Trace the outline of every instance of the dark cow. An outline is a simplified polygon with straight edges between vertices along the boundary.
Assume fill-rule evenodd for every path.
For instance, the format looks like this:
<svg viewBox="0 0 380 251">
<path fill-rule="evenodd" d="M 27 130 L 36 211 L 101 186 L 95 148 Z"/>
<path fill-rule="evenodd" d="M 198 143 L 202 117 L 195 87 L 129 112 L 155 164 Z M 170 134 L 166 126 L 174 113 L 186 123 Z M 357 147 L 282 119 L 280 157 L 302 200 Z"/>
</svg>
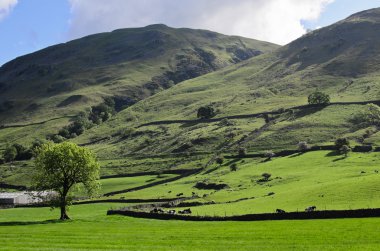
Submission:
<svg viewBox="0 0 380 251">
<path fill-rule="evenodd" d="M 180 214 L 191 214 L 192 212 L 190 208 L 186 209 L 183 210 L 177 212 Z"/>
<path fill-rule="evenodd" d="M 175 196 L 180 197 L 178 196 L 183 196 L 183 193 L 179 193 Z"/>
<path fill-rule="evenodd" d="M 170 210 L 169 209 L 168 214 L 175 215 L 176 213 L 176 211 L 174 210 Z"/>
<path fill-rule="evenodd" d="M 281 209 L 276 209 L 276 213 L 286 213 L 286 211 Z"/>
<path fill-rule="evenodd" d="M 305 212 L 314 212 L 316 210 L 316 206 L 309 206 L 311 207 L 307 207 L 305 210 Z"/>
<path fill-rule="evenodd" d="M 164 213 L 165 211 L 159 208 L 154 208 L 154 209 L 149 212 L 151 213 Z"/>
</svg>

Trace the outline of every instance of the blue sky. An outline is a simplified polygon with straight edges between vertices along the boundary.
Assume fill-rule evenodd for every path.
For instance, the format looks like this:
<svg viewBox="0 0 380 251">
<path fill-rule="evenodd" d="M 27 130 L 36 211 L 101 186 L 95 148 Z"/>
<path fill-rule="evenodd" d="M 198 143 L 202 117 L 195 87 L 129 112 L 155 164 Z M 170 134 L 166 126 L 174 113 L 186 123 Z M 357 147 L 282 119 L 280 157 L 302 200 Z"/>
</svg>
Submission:
<svg viewBox="0 0 380 251">
<path fill-rule="evenodd" d="M 328 25 L 359 11 L 380 6 L 380 0 L 259 0 L 149 0 L 10 0 L 0 0 L 0 65 L 16 57 L 59 43 L 94 33 L 112 30 L 118 28 L 143 26 L 153 23 L 164 23 L 174 27 L 184 27 L 210 29 L 226 34 L 240 35 L 282 44 L 289 42 L 303 34 L 305 30 Z"/>
</svg>

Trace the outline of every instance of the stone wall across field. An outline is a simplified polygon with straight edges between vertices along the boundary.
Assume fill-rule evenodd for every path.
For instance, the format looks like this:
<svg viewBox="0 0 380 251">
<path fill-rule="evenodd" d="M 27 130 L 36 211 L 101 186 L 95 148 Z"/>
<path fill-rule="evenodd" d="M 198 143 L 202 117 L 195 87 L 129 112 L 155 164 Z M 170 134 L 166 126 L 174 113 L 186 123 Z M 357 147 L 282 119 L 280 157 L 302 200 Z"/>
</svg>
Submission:
<svg viewBox="0 0 380 251">
<path fill-rule="evenodd" d="M 175 220 L 198 221 L 253 221 L 276 220 L 290 220 L 313 219 L 325 219 L 348 218 L 357 218 L 380 217 L 380 208 L 376 209 L 369 209 L 347 210 L 331 210 L 325 211 L 303 212 L 275 213 L 253 214 L 234 216 L 219 217 L 213 216 L 199 216 L 179 215 L 175 215 L 160 213 L 151 213 L 138 211 L 126 210 L 109 210 L 106 215 L 121 215 L 139 218 L 143 218 L 165 220 Z"/>
</svg>

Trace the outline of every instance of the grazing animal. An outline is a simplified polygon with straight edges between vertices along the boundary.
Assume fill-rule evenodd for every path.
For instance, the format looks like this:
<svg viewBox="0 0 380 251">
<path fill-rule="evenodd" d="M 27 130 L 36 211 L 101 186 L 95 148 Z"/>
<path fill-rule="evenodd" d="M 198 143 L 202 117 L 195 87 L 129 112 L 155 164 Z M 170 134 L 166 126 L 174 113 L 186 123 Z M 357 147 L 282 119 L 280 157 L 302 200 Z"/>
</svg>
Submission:
<svg viewBox="0 0 380 251">
<path fill-rule="evenodd" d="M 169 209 L 168 214 L 175 215 L 176 213 L 176 211 L 174 210 L 170 210 Z"/>
<path fill-rule="evenodd" d="M 286 211 L 281 209 L 276 209 L 276 213 L 286 213 Z"/>
<path fill-rule="evenodd" d="M 311 207 L 307 207 L 305 210 L 305 212 L 314 212 L 316 210 L 316 206 L 309 206 Z"/>
<path fill-rule="evenodd" d="M 151 213 L 164 213 L 165 211 L 159 208 L 154 208 L 154 209 L 149 212 Z"/>
<path fill-rule="evenodd" d="M 183 195 L 183 193 L 178 193 L 176 196 L 178 197 Z"/>
<path fill-rule="evenodd" d="M 187 209 L 183 210 L 182 210 L 177 213 L 181 214 L 191 214 L 192 212 L 190 208 Z"/>
<path fill-rule="evenodd" d="M 379 173 L 379 171 L 377 170 L 375 170 L 375 173 Z"/>
</svg>

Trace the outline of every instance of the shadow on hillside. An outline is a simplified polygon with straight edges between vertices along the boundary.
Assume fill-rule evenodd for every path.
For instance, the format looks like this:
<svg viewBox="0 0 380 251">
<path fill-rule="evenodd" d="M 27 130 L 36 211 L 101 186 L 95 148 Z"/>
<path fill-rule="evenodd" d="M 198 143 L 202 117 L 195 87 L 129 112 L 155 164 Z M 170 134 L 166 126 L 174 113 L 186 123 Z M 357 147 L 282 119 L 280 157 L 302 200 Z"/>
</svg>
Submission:
<svg viewBox="0 0 380 251">
<path fill-rule="evenodd" d="M 289 158 L 293 158 L 298 157 L 306 153 L 304 152 L 301 152 L 294 154 L 290 156 L 289 157 Z"/>
<path fill-rule="evenodd" d="M 16 226 L 31 225 L 48 224 L 52 224 L 61 223 L 65 221 L 57 220 L 46 220 L 44 221 L 18 221 L 4 222 L 0 222 L 0 227 L 5 226 Z"/>
<path fill-rule="evenodd" d="M 314 107 L 302 109 L 297 111 L 293 114 L 293 118 L 296 119 L 298 119 L 307 116 L 311 115 L 324 109 L 327 106 L 317 106 L 319 107 Z"/>
</svg>

